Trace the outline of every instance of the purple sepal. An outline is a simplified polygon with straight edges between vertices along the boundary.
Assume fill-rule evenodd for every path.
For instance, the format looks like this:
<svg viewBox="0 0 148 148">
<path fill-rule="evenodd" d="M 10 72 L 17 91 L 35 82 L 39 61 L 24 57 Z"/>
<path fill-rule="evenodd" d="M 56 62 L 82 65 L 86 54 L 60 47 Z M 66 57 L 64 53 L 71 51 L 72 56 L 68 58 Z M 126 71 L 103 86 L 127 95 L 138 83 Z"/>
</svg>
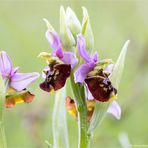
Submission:
<svg viewBox="0 0 148 148">
<path fill-rule="evenodd" d="M 91 61 L 95 63 L 98 61 L 98 53 L 96 51 L 91 57 Z"/>
<path fill-rule="evenodd" d="M 10 86 L 19 91 L 23 90 L 24 89 L 30 84 L 36 80 L 39 76 L 39 74 L 35 72 L 31 72 L 33 73 L 16 73 L 12 76 Z"/>
<path fill-rule="evenodd" d="M 9 57 L 5 51 L 2 51 L 0 54 L 0 71 L 2 75 L 3 79 L 5 76 L 9 76 L 10 72 L 11 74 L 12 69 L 12 65 L 11 61 Z"/>
<path fill-rule="evenodd" d="M 55 55 L 60 58 L 64 57 L 63 56 L 62 48 L 62 44 L 59 36 L 57 32 L 49 30 L 47 30 L 46 35 L 46 37 L 50 45 L 53 50 L 53 55 Z"/>
<path fill-rule="evenodd" d="M 70 52 L 63 52 L 63 58 L 60 59 L 66 64 L 70 64 L 73 69 L 74 67 L 78 62 L 78 61 L 74 53 Z"/>
<path fill-rule="evenodd" d="M 107 111 L 108 113 L 112 114 L 115 118 L 119 120 L 121 117 L 121 109 L 118 103 L 116 102 L 118 101 L 113 101 L 110 105 Z"/>
<path fill-rule="evenodd" d="M 85 38 L 80 34 L 78 35 L 77 36 L 77 45 L 80 56 L 86 61 L 84 62 L 88 62 L 87 63 L 91 61 L 91 57 L 90 56 L 87 52 L 86 47 Z"/>
<path fill-rule="evenodd" d="M 17 74 L 17 72 L 19 69 L 19 67 L 14 67 L 16 68 L 13 68 L 10 74 L 12 77 L 16 72 Z"/>
<path fill-rule="evenodd" d="M 82 35 L 83 34 L 79 34 L 78 36 L 77 34 L 77 45 L 80 56 L 84 59 L 86 63 L 91 62 L 92 62 L 96 63 L 98 60 L 98 55 L 96 51 L 94 54 L 95 55 L 90 56 L 87 52 L 86 46 L 85 39 Z"/>
<path fill-rule="evenodd" d="M 84 64 L 83 64 L 79 66 L 79 67 L 74 74 L 75 82 L 78 83 L 76 82 L 83 83 L 85 79 L 86 78 L 88 73 L 94 68 L 94 63 L 92 62 Z"/>
</svg>

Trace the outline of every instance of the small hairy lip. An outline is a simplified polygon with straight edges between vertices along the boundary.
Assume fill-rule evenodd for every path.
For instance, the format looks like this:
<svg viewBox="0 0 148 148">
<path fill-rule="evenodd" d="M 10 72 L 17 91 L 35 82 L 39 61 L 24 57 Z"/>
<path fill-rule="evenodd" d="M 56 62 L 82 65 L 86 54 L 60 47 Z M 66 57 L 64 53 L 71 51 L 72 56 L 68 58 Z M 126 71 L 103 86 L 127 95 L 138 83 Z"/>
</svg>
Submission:
<svg viewBox="0 0 148 148">
<path fill-rule="evenodd" d="M 65 85 L 67 79 L 70 75 L 71 70 L 71 66 L 67 64 L 58 64 L 54 65 L 52 68 L 51 67 L 49 71 L 46 71 L 46 78 L 44 82 L 40 84 L 40 88 L 45 91 L 50 92 L 53 90 L 55 91 L 61 88 Z"/>
</svg>

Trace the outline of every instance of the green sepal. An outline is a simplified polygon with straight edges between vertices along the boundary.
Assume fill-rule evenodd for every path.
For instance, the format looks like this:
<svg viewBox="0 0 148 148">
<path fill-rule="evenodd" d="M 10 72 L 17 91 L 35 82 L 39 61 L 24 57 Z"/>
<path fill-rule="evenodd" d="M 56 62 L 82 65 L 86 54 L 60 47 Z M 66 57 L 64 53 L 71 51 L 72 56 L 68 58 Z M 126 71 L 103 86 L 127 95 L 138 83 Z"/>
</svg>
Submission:
<svg viewBox="0 0 148 148">
<path fill-rule="evenodd" d="M 43 20 L 45 23 L 47 27 L 50 31 L 54 31 L 55 32 L 54 28 L 53 27 L 50 23 L 46 18 L 43 18 Z"/>
<path fill-rule="evenodd" d="M 112 59 L 102 59 L 104 60 L 100 60 L 96 65 L 94 69 L 97 69 L 95 70 L 100 69 L 104 69 L 107 65 L 112 64 L 114 63 Z"/>
</svg>

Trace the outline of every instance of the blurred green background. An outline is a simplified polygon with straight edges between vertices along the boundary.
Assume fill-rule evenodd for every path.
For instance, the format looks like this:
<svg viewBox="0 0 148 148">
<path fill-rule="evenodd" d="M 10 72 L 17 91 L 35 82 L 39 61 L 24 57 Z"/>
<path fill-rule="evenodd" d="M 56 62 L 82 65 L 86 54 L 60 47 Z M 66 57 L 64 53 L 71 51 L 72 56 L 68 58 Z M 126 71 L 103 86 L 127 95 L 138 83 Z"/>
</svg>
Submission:
<svg viewBox="0 0 148 148">
<path fill-rule="evenodd" d="M 47 18 L 56 29 L 59 30 L 59 9 L 61 4 L 65 7 L 70 6 L 77 14 L 80 20 L 82 20 L 82 13 L 81 6 L 85 6 L 88 10 L 95 38 L 95 48 L 99 53 L 100 58 L 104 58 L 107 57 L 116 60 L 122 46 L 127 39 L 131 40 L 126 59 L 125 68 L 121 82 L 119 92 L 119 97 L 118 101 L 122 109 L 122 115 L 121 120 L 118 121 L 108 114 L 101 126 L 96 129 L 92 146 L 92 148 L 114 148 L 122 147 L 120 140 L 123 134 L 128 137 L 130 144 L 136 147 L 141 147 L 141 145 L 148 145 L 148 93 L 147 89 L 148 85 L 148 37 L 148 2 L 143 0 L 128 1 L 116 0 L 92 1 L 78 0 L 74 1 L 42 0 L 8 0 L 0 0 L 0 49 L 6 51 L 11 56 L 14 66 L 20 66 L 22 72 L 37 71 L 41 73 L 42 69 L 46 64 L 42 60 L 37 58 L 37 55 L 42 51 L 49 51 L 49 46 L 44 36 L 46 28 L 42 18 Z M 46 147 L 43 141 L 47 140 L 52 144 L 52 132 L 51 127 L 54 96 L 39 90 L 38 83 L 42 81 L 41 77 L 36 83 L 30 86 L 30 88 L 36 95 L 35 100 L 30 104 L 21 104 L 12 109 L 6 109 L 5 116 L 5 124 L 8 143 L 8 148 L 31 148 Z M 70 140 L 70 147 L 75 148 L 77 145 L 77 121 L 67 114 Z"/>
</svg>

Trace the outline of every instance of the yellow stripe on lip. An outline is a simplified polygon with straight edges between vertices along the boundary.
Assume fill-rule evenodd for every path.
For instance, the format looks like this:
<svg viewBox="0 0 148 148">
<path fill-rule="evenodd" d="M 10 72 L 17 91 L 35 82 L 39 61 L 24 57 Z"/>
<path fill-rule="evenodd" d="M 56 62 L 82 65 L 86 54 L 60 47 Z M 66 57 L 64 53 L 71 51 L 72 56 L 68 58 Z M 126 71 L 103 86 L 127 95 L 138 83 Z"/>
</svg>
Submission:
<svg viewBox="0 0 148 148">
<path fill-rule="evenodd" d="M 16 104 L 23 103 L 24 103 L 24 101 L 22 97 L 19 96 L 14 98 Z"/>
</svg>

